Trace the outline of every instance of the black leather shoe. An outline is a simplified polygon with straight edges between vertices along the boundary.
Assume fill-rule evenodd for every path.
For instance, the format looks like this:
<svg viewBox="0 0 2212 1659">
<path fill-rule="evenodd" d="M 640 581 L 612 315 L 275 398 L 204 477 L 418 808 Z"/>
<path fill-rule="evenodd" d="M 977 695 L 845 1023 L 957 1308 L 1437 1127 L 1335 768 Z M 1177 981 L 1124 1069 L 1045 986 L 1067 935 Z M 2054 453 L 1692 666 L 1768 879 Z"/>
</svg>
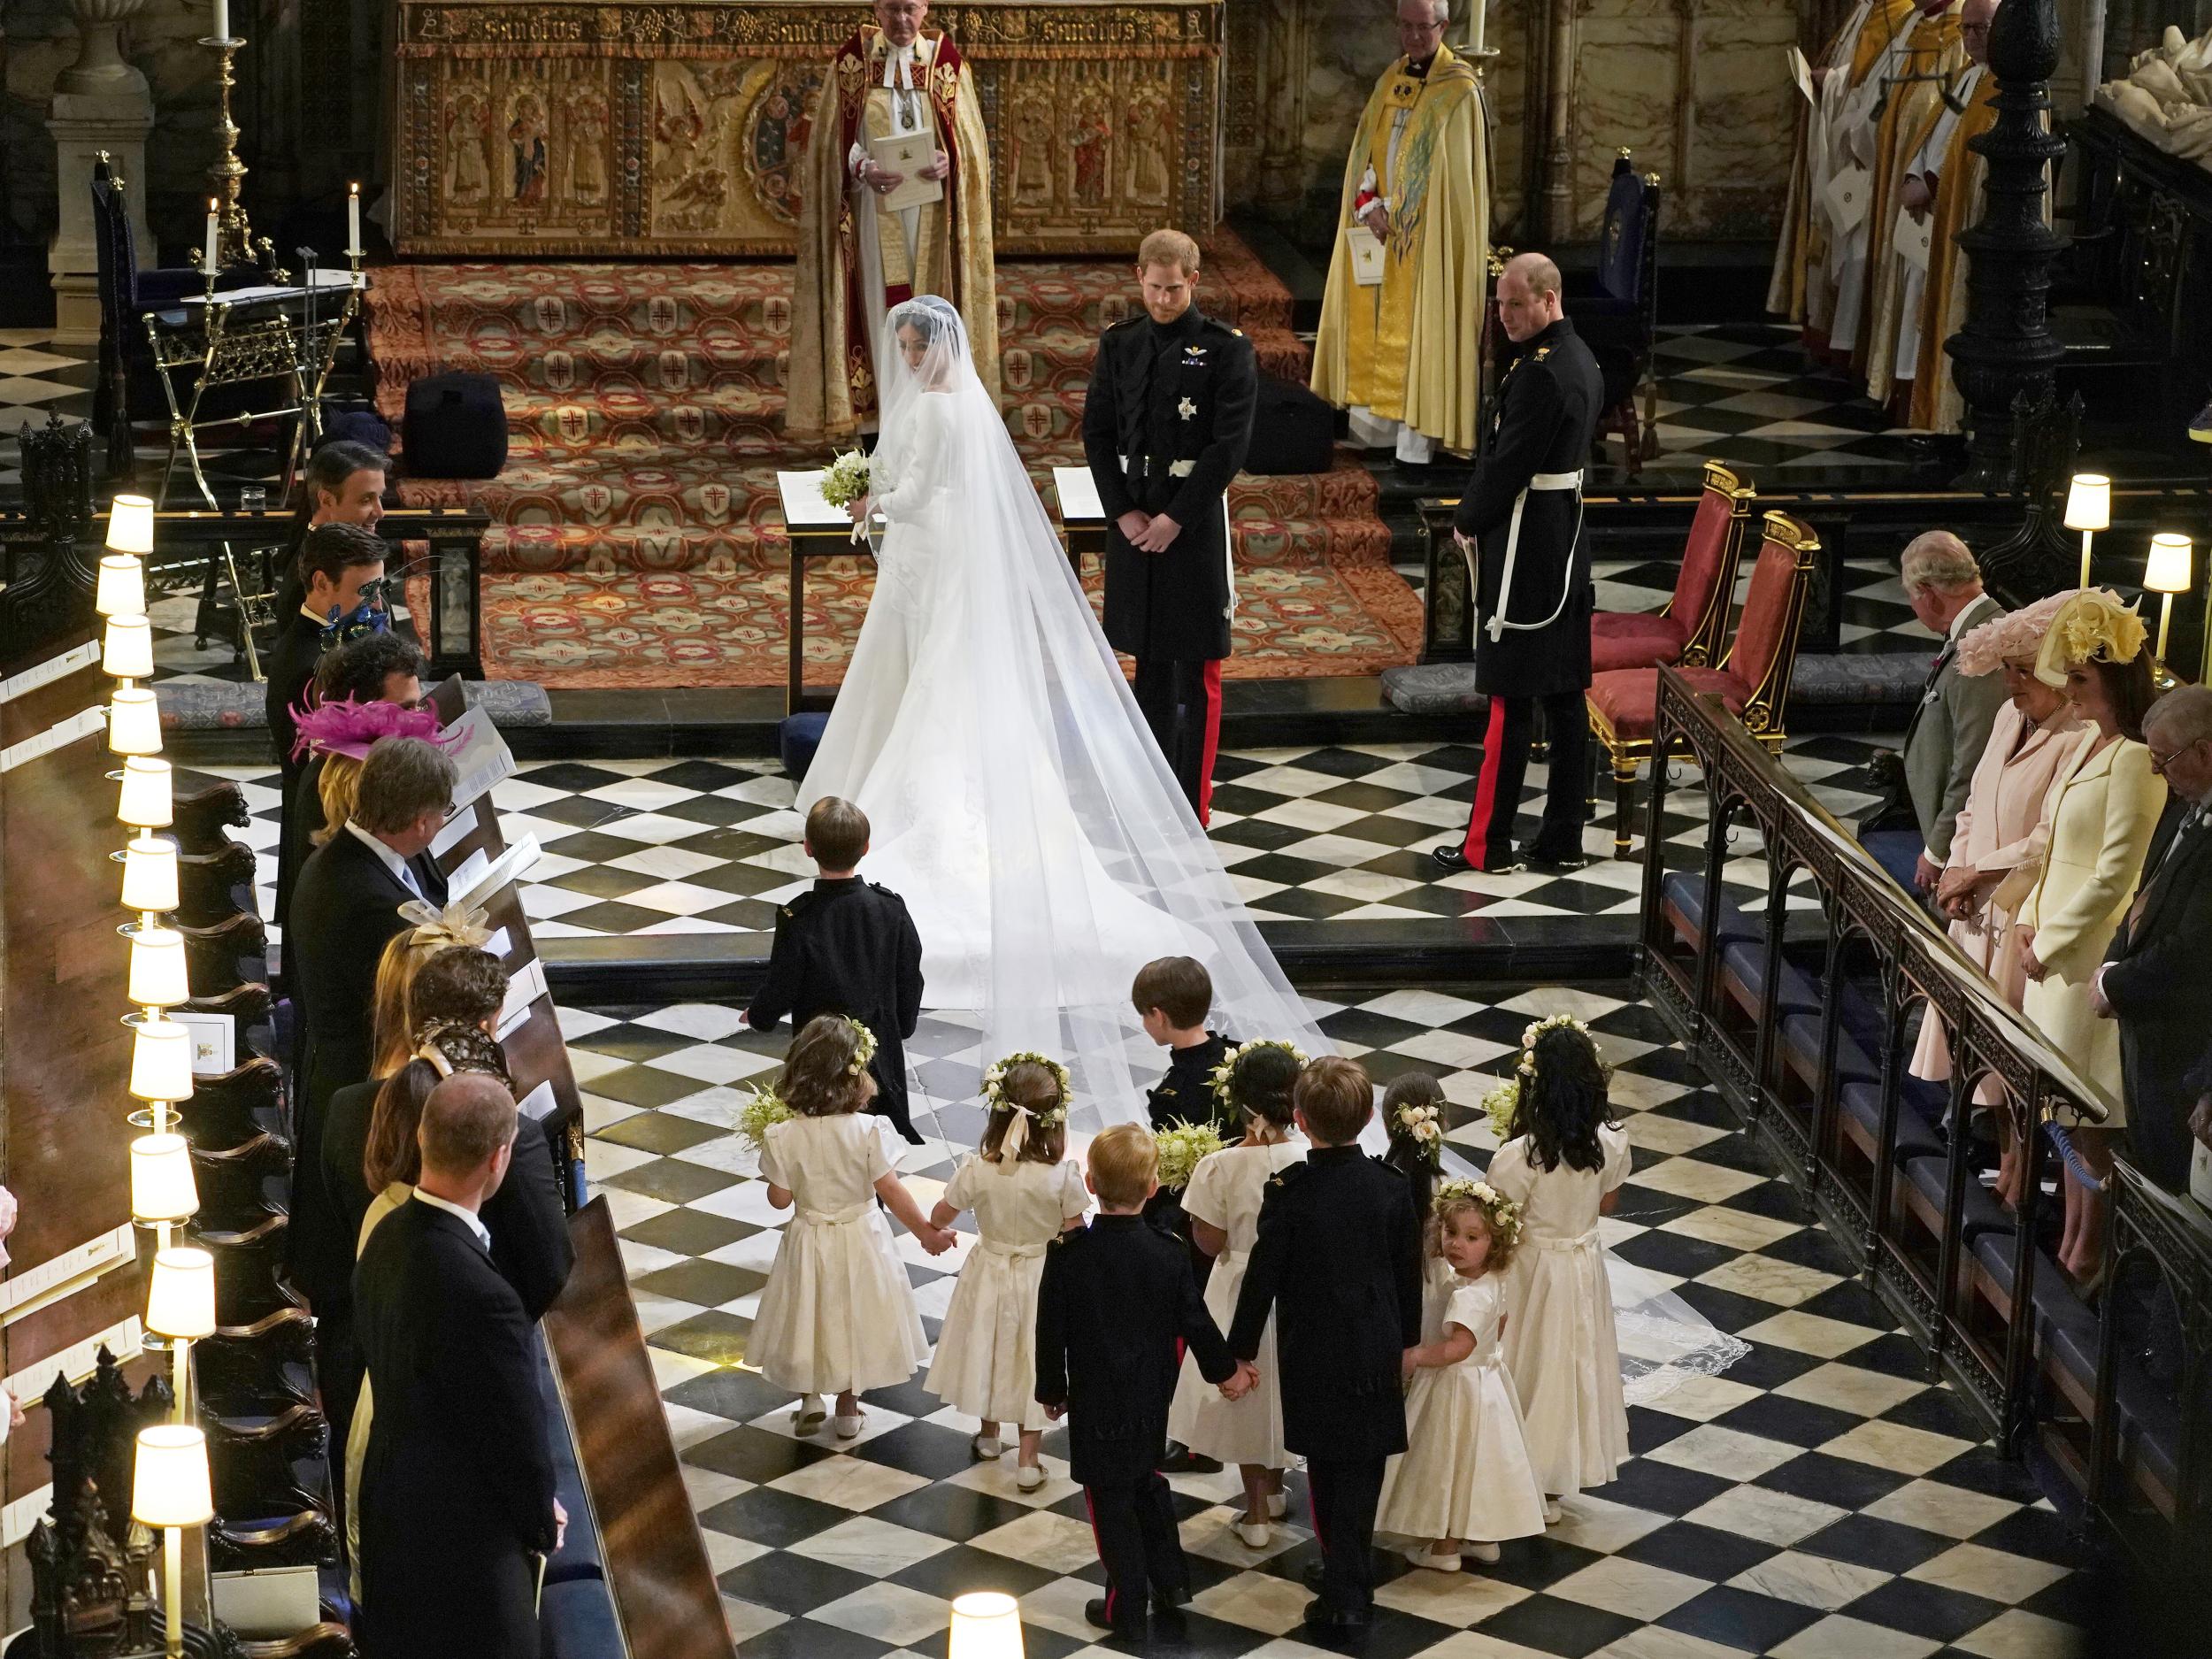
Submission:
<svg viewBox="0 0 2212 1659">
<path fill-rule="evenodd" d="M 1304 1625 L 1310 1629 L 1330 1633 L 1354 1634 L 1366 1632 L 1371 1624 L 1371 1610 L 1367 1609 L 1351 1609 L 1334 1608 L 1317 1597 L 1305 1608 L 1302 1617 Z"/>
<path fill-rule="evenodd" d="M 1084 1610 L 1086 1620 L 1094 1626 L 1123 1637 L 1141 1640 L 1146 1639 L 1148 1632 L 1147 1620 L 1141 1610 L 1133 1619 L 1125 1617 L 1118 1621 L 1108 1617 L 1108 1600 L 1102 1597 L 1087 1601 Z"/>
<path fill-rule="evenodd" d="M 1176 1591 L 1157 1593 L 1152 1598 L 1151 1617 L 1153 1631 L 1161 1633 L 1179 1633 L 1187 1629 L 1187 1620 L 1182 1609 L 1192 1600 L 1190 1591 L 1186 1587 Z"/>
<path fill-rule="evenodd" d="M 1323 1586 L 1325 1566 L 1325 1563 L 1317 1561 L 1310 1563 L 1302 1571 L 1301 1579 L 1306 1588 L 1318 1593 Z"/>
<path fill-rule="evenodd" d="M 1435 865 L 1446 872 L 1456 872 L 1467 871 L 1471 866 L 1461 848 L 1455 844 L 1443 844 L 1430 849 L 1429 856 Z"/>
<path fill-rule="evenodd" d="M 1547 873 L 1568 872 L 1583 869 L 1590 863 L 1587 856 L 1578 849 L 1562 854 L 1551 852 L 1532 841 L 1520 846 L 1517 851 L 1527 867 Z"/>
<path fill-rule="evenodd" d="M 1156 1613 L 1181 1608 L 1193 1602 L 1193 1592 L 1186 1585 L 1173 1588 L 1154 1591 L 1153 1606 Z"/>
<path fill-rule="evenodd" d="M 1196 1453 L 1180 1443 L 1171 1442 L 1166 1455 L 1155 1467 L 1162 1473 L 1219 1473 L 1223 1468 L 1220 1462 Z"/>
</svg>

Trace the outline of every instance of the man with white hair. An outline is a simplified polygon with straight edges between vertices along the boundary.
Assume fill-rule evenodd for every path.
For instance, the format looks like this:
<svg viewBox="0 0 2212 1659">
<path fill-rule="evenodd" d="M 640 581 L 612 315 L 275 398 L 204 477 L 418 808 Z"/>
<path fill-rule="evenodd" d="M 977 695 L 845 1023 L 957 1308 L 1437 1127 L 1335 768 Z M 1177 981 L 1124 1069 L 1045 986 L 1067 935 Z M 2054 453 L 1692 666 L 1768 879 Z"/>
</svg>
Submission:
<svg viewBox="0 0 2212 1659">
<path fill-rule="evenodd" d="M 1397 0 L 1399 57 L 1385 70 L 1365 105 L 1344 171 L 1339 219 L 1315 349 L 1311 385 L 1317 396 L 1349 412 L 1351 437 L 1366 447 L 1393 449 L 1399 463 L 1426 465 L 1440 447 L 1466 455 L 1476 445 L 1476 391 L 1487 273 L 1489 198 L 1486 119 L 1473 65 L 1442 43 L 1450 0 Z"/>
<path fill-rule="evenodd" d="M 1956 664 L 1957 644 L 1970 629 L 2001 614 L 2001 606 L 1984 593 L 1979 569 L 1965 542 L 1949 531 L 1932 530 L 1909 542 L 1900 560 L 1902 583 L 1916 619 L 1945 641 L 1928 673 L 1907 732 L 1902 764 L 1917 832 L 1880 830 L 1862 836 L 1868 849 L 1902 887 L 1932 894 L 1950 854 L 1954 828 L 2005 694 L 2001 676 L 1962 676 Z"/>
<path fill-rule="evenodd" d="M 2093 982 L 2092 1000 L 2099 1013 L 2118 1019 L 2130 1155 L 2144 1171 L 2170 1189 L 2181 1190 L 2190 1179 L 2193 1102 L 2200 1124 L 2212 1127 L 2212 1038 L 2208 1037 L 2208 1010 L 2212 1010 L 2212 688 L 2185 685 L 2154 702 L 2143 724 L 2152 764 L 2170 784 L 2170 799 L 2146 856 L 2135 896 Z"/>
</svg>

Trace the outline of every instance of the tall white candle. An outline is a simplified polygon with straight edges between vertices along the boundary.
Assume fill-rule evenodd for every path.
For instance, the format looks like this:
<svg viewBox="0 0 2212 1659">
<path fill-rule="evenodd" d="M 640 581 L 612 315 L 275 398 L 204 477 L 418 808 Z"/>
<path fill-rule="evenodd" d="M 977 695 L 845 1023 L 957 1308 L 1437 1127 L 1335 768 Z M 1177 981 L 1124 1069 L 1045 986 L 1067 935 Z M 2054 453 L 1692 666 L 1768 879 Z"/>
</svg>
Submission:
<svg viewBox="0 0 2212 1659">
<path fill-rule="evenodd" d="M 217 201 L 211 197 L 206 221 L 204 272 L 211 276 L 217 270 L 219 219 Z"/>
<path fill-rule="evenodd" d="M 356 182 L 349 185 L 349 240 L 347 251 L 349 257 L 357 257 L 362 254 L 359 185 Z"/>
<path fill-rule="evenodd" d="M 1474 58 L 1483 51 L 1486 20 L 1486 0 L 1471 0 L 1469 55 Z M 218 0 L 219 6 L 223 0 Z"/>
<path fill-rule="evenodd" d="M 213 39 L 230 39 L 227 9 L 227 0 L 213 0 Z"/>
</svg>

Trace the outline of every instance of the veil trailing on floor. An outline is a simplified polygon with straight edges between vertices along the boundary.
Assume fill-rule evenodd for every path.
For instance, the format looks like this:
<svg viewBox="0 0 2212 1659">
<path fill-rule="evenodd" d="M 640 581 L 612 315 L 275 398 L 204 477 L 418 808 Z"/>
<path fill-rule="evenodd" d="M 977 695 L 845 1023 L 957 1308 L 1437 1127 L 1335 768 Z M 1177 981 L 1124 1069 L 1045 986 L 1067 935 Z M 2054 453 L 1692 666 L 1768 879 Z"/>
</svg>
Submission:
<svg viewBox="0 0 2212 1659">
<path fill-rule="evenodd" d="M 992 398 L 978 380 L 958 311 L 933 296 L 893 309 L 880 351 L 882 441 L 871 465 L 879 566 L 873 607 L 798 805 L 833 794 L 855 799 L 870 818 L 873 839 L 861 873 L 904 896 L 924 943 L 925 1005 L 979 1027 L 977 1048 L 956 1055 L 913 1055 L 926 1111 L 977 1094 L 981 1066 L 1014 1050 L 1037 1050 L 1064 1060 L 1075 1074 L 1079 1129 L 1142 1118 L 1144 1087 L 1164 1068 L 1164 1054 L 1144 1039 L 1129 995 L 1135 970 L 1156 956 L 1188 954 L 1206 964 L 1214 982 L 1213 1026 L 1241 1038 L 1286 1038 L 1312 1055 L 1331 1049 L 1265 945 L 1141 718 L 1121 669 Z"/>
</svg>

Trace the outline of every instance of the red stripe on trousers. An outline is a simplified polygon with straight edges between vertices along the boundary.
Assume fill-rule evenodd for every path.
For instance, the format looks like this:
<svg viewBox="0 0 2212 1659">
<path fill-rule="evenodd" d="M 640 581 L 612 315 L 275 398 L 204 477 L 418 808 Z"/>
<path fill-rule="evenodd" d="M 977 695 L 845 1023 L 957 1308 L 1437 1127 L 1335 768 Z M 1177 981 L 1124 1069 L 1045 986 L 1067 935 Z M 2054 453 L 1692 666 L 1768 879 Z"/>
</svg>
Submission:
<svg viewBox="0 0 2212 1659">
<path fill-rule="evenodd" d="M 1100 1539 L 1095 1517 L 1094 1505 L 1087 1485 L 1084 1489 L 1087 1513 L 1094 1535 L 1094 1548 L 1103 1565 L 1104 1562 L 1102 1542 Z M 1105 1599 L 1105 1613 L 1110 1624 L 1113 1619 L 1115 1604 L 1119 1591 L 1110 1571 Z"/>
<path fill-rule="evenodd" d="M 1206 712 L 1199 792 L 1198 814 L 1202 826 L 1209 826 L 1214 769 L 1217 754 L 1222 707 L 1221 679 L 1222 661 L 1211 658 L 1205 663 L 1203 681 L 1206 702 Z"/>
<path fill-rule="evenodd" d="M 1463 852 L 1471 868 L 1486 869 L 1487 837 L 1494 810 L 1498 771 L 1502 757 L 1505 715 L 1503 698 L 1491 697 L 1484 753 Z"/>
</svg>

